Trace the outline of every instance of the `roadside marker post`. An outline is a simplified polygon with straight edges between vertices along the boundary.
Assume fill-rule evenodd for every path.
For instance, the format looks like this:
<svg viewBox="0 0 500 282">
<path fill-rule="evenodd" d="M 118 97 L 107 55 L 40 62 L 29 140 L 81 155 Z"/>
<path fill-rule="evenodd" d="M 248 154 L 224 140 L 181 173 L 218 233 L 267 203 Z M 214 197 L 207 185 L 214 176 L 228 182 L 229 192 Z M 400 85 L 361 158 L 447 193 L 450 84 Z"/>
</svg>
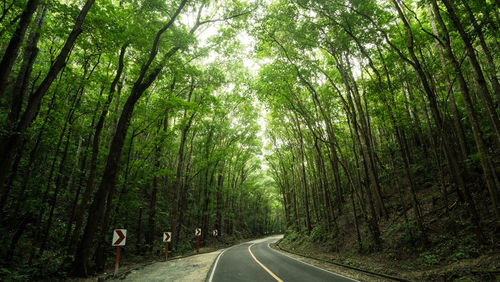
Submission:
<svg viewBox="0 0 500 282">
<path fill-rule="evenodd" d="M 116 276 L 118 272 L 119 266 L 120 255 L 121 247 L 119 246 L 117 246 L 117 250 L 116 254 L 115 263 L 114 276 Z"/>
<path fill-rule="evenodd" d="M 199 240 L 201 239 L 199 239 L 201 235 L 201 228 L 196 228 L 195 233 L 196 238 L 197 236 L 197 247 L 196 252 L 199 253 Z"/>
<path fill-rule="evenodd" d="M 164 232 L 163 235 L 163 240 L 165 243 L 165 257 L 167 261 L 168 258 L 168 244 L 171 240 L 171 232 Z"/>
<path fill-rule="evenodd" d="M 127 230 L 125 229 L 115 229 L 113 232 L 112 246 L 116 246 L 117 248 L 115 263 L 114 277 L 115 276 L 116 276 L 118 272 L 119 266 L 120 254 L 121 250 L 121 246 L 125 246 L 126 242 L 126 238 Z"/>
<path fill-rule="evenodd" d="M 214 229 L 213 232 L 213 238 L 214 244 L 214 248 L 217 248 L 217 244 L 216 243 L 218 234 L 218 230 L 216 229 Z"/>
</svg>

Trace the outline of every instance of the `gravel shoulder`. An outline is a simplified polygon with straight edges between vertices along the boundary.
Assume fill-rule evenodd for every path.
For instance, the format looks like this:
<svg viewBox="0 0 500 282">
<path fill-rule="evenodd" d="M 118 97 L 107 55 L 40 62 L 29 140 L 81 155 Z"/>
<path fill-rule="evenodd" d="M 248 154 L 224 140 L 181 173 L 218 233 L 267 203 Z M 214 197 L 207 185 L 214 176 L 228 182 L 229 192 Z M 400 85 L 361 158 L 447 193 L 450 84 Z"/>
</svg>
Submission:
<svg viewBox="0 0 500 282">
<path fill-rule="evenodd" d="M 146 266 L 140 269 L 130 271 L 125 277 L 121 277 L 118 279 L 113 279 L 108 281 L 131 281 L 135 282 L 144 281 L 204 281 L 208 272 L 217 256 L 224 250 L 222 249 L 214 252 L 201 254 L 173 260 L 171 260 L 164 262 L 157 262 Z"/>
</svg>

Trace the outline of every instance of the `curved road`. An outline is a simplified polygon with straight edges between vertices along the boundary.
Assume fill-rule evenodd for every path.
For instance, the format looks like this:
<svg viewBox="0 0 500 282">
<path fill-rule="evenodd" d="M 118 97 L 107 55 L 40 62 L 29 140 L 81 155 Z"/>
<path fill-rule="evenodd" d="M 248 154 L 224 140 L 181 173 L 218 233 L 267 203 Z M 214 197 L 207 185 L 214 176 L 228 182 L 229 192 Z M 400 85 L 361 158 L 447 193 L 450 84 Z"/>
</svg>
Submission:
<svg viewBox="0 0 500 282">
<path fill-rule="evenodd" d="M 332 281 L 347 282 L 356 281 L 296 260 L 281 253 L 269 247 L 269 244 L 279 240 L 282 236 L 276 236 L 245 243 L 227 249 L 218 256 L 207 278 L 208 282 L 256 281 L 263 282 L 290 281 L 305 282 L 322 281 Z"/>
</svg>

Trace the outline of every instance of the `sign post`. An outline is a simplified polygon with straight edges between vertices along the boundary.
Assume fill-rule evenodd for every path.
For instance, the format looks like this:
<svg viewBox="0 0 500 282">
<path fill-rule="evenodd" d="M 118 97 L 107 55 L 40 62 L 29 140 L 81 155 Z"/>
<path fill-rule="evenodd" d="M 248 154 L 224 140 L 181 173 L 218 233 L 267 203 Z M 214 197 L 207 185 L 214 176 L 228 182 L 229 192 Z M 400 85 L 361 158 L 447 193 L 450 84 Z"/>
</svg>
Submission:
<svg viewBox="0 0 500 282">
<path fill-rule="evenodd" d="M 217 237 L 218 233 L 218 231 L 219 230 L 215 229 L 213 231 L 213 238 L 214 244 L 214 248 L 218 248 L 216 246 Z"/>
<path fill-rule="evenodd" d="M 121 246 L 125 246 L 126 242 L 126 236 L 127 230 L 125 229 L 115 229 L 113 233 L 112 246 L 116 246 L 117 248 L 115 263 L 114 277 L 118 274 L 120 256 Z"/>
<path fill-rule="evenodd" d="M 163 235 L 163 240 L 165 243 L 165 257 L 167 261 L 168 258 L 168 244 L 171 240 L 171 232 L 164 232 Z"/>
<path fill-rule="evenodd" d="M 201 228 L 196 228 L 195 233 L 196 238 L 197 236 L 197 247 L 196 252 L 199 253 L 199 239 L 201 235 Z"/>
</svg>

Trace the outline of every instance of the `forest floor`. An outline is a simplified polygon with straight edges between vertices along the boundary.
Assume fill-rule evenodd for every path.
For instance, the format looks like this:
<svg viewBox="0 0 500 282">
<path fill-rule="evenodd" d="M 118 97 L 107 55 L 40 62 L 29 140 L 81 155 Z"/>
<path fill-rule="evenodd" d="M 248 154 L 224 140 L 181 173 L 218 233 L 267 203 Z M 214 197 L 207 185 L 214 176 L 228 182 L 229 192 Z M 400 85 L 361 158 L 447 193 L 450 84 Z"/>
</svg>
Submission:
<svg viewBox="0 0 500 282">
<path fill-rule="evenodd" d="M 315 227 L 308 236 L 306 230 L 296 231 L 289 229 L 277 247 L 292 253 L 335 265 L 340 268 L 367 271 L 389 276 L 385 280 L 390 281 L 391 277 L 401 281 L 500 281 L 500 230 L 495 227 L 494 217 L 488 211 L 488 205 L 478 205 L 478 209 L 483 216 L 481 227 L 487 241 L 483 244 L 479 243 L 478 237 L 465 205 L 460 203 L 453 191 L 448 191 L 447 209 L 438 188 L 430 187 L 426 189 L 420 189 L 418 195 L 422 203 L 421 208 L 427 235 L 427 243 L 422 242 L 413 220 L 414 216 L 410 208 L 403 209 L 395 197 L 387 197 L 386 204 L 393 210 L 388 217 L 380 219 L 379 224 L 382 242 L 379 248 L 374 247 L 362 218 L 358 213 L 358 221 L 360 225 L 362 247 L 360 249 L 352 213 L 352 206 L 347 203 L 337 221 L 341 234 L 336 234 L 332 231 L 325 230 L 323 226 Z M 477 202 L 483 203 L 481 195 L 475 194 Z M 359 277 L 359 281 L 374 281 L 374 279 Z M 397 195 L 395 190 L 388 195 Z M 449 209 L 449 216 L 445 213 Z"/>
<path fill-rule="evenodd" d="M 466 259 L 447 264 L 442 264 L 430 266 L 424 266 L 414 260 L 399 260 L 391 259 L 383 252 L 378 252 L 370 254 L 360 254 L 356 252 L 343 252 L 342 254 L 325 251 L 325 246 L 318 244 L 308 244 L 307 248 L 303 248 L 301 244 L 286 244 L 280 243 L 276 248 L 285 251 L 295 258 L 328 270 L 334 272 L 362 281 L 392 281 L 396 280 L 405 281 L 500 281 L 500 254 L 486 255 L 471 259 Z M 364 271 L 369 272 L 373 272 L 375 275 L 368 273 L 363 273 Z M 388 277 L 383 277 L 376 274 L 380 274 Z"/>
</svg>

